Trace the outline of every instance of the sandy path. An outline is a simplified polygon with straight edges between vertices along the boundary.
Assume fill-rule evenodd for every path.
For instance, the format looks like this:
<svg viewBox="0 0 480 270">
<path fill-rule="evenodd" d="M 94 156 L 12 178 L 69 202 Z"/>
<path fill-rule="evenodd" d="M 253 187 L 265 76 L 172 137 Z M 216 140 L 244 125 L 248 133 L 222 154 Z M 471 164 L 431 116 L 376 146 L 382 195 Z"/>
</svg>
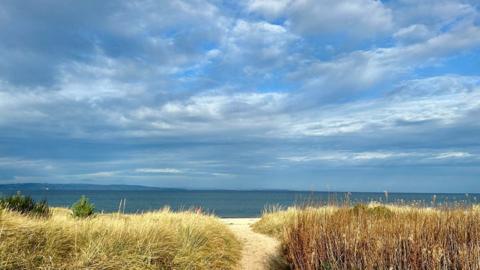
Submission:
<svg viewBox="0 0 480 270">
<path fill-rule="evenodd" d="M 239 269 L 246 270 L 260 270 L 267 269 L 268 262 L 268 258 L 276 252 L 279 244 L 277 240 L 268 236 L 251 231 L 250 225 L 259 220 L 255 218 L 225 218 L 223 220 L 237 236 L 237 237 L 243 241 L 244 245 L 242 253 L 242 257 Z"/>
</svg>

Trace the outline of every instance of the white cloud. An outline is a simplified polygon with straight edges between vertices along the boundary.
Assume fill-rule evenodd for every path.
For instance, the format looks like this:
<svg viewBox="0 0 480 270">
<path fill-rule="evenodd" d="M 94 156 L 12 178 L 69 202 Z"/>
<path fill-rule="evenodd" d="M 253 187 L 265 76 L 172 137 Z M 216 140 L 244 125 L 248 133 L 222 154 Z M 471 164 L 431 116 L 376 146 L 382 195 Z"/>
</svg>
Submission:
<svg viewBox="0 0 480 270">
<path fill-rule="evenodd" d="M 178 169 L 172 168 L 141 168 L 134 170 L 139 173 L 154 174 L 178 174 L 183 173 L 183 171 Z"/>
<path fill-rule="evenodd" d="M 409 80 L 400 82 L 396 88 L 391 94 L 394 98 L 409 99 L 415 99 L 419 97 L 432 97 L 444 95 L 462 95 L 474 92 L 480 87 L 480 77 L 476 76 L 443 75 L 445 76 L 438 76 Z"/>
<path fill-rule="evenodd" d="M 464 51 L 480 46 L 480 28 L 471 25 L 460 30 L 446 33 L 433 37 L 423 42 L 403 46 L 373 49 L 365 51 L 356 51 L 342 56 L 331 61 L 321 61 L 315 60 L 293 72 L 290 75 L 292 80 L 300 80 L 304 82 L 303 88 L 308 91 L 309 96 L 315 96 L 319 103 L 328 102 L 333 98 L 337 99 L 354 94 L 359 91 L 366 91 L 378 84 L 396 79 L 401 75 L 409 74 L 419 67 L 426 67 L 436 64 L 453 53 Z"/>
<path fill-rule="evenodd" d="M 403 127 L 401 123 L 419 123 L 427 121 L 434 121 L 440 125 L 450 125 L 466 116 L 471 112 L 480 109 L 480 77 L 441 76 L 437 77 L 403 82 L 398 90 L 388 97 L 373 100 L 352 102 L 337 106 L 324 106 L 322 110 L 312 110 L 299 116 L 286 124 L 282 131 L 285 136 L 332 136 L 344 134 L 359 134 L 367 132 L 395 129 L 410 129 L 408 125 Z"/>
<path fill-rule="evenodd" d="M 115 176 L 116 175 L 120 172 L 116 171 L 103 171 L 101 172 L 97 172 L 84 174 L 78 175 L 77 176 L 87 177 L 100 178 L 106 177 L 106 178 Z"/>
<path fill-rule="evenodd" d="M 265 77 L 275 68 L 282 68 L 290 59 L 289 52 L 290 46 L 299 38 L 287 30 L 284 26 L 270 23 L 263 21 L 255 22 L 239 19 L 232 26 L 219 48 L 222 52 L 219 64 L 231 72 L 236 72 L 241 71 L 246 75 L 254 78 L 258 76 Z"/>
<path fill-rule="evenodd" d="M 383 160 L 387 159 L 405 157 L 415 155 L 411 153 L 384 152 L 358 152 L 340 151 L 335 152 L 325 152 L 317 154 L 310 155 L 296 156 L 282 157 L 278 159 L 294 162 L 301 162 L 324 161 L 333 161 L 364 162 L 371 160 Z"/>
<path fill-rule="evenodd" d="M 334 151 L 336 152 L 327 151 L 318 153 L 301 155 L 281 157 L 278 159 L 296 163 L 317 162 L 325 162 L 343 164 L 362 164 L 392 160 L 396 160 L 396 164 L 421 163 L 428 163 L 433 161 L 431 160 L 450 159 L 463 159 L 475 157 L 476 156 L 466 152 L 457 152 L 459 151 L 444 152 L 420 150 L 404 152 L 373 151 L 369 152 Z"/>
<path fill-rule="evenodd" d="M 188 98 L 169 101 L 159 105 L 142 106 L 112 106 L 107 110 L 87 100 L 71 101 L 64 96 L 60 98 L 53 92 L 0 92 L 0 113 L 0 123 L 5 127 L 20 123 L 31 123 L 44 122 L 37 130 L 56 130 L 69 137 L 150 137 L 192 134 L 247 134 L 254 136 L 279 138 L 290 137 L 326 137 L 344 134 L 358 134 L 365 132 L 398 129 L 408 130 L 410 126 L 402 124 L 433 121 L 438 125 L 449 125 L 454 124 L 473 111 L 480 108 L 480 79 L 476 77 L 448 76 L 439 76 L 402 82 L 391 95 L 386 97 L 319 107 L 306 110 L 295 110 L 302 104 L 290 104 L 292 95 L 285 93 L 269 93 L 247 92 L 243 93 L 213 92 L 195 95 Z M 58 114 L 54 108 L 68 108 L 68 113 Z M 24 124 L 25 129 L 30 125 Z"/>
<path fill-rule="evenodd" d="M 353 156 L 353 159 L 356 160 L 363 160 L 382 159 L 387 159 L 393 157 L 403 157 L 409 154 L 400 153 L 392 154 L 394 153 L 375 152 L 364 152 L 362 153 L 358 153 Z"/>
<path fill-rule="evenodd" d="M 447 152 L 443 153 L 440 153 L 434 156 L 433 158 L 438 159 L 450 159 L 465 158 L 472 157 L 473 155 L 467 152 Z"/>
<path fill-rule="evenodd" d="M 225 177 L 223 178 L 227 177 L 228 178 L 237 176 L 234 174 L 228 173 L 224 173 L 214 172 L 216 173 L 211 173 L 212 176 L 221 177 Z"/>
<path fill-rule="evenodd" d="M 392 18 L 391 11 L 383 5 L 381 1 L 365 0 L 346 1 L 326 0 L 319 1 L 313 0 L 300 0 L 294 2 L 289 8 L 290 15 L 289 19 L 293 28 L 302 33 L 333 33 L 339 31 L 345 32 L 358 38 L 363 38 L 390 30 L 392 26 Z"/>
<path fill-rule="evenodd" d="M 247 6 L 248 10 L 257 12 L 269 18 L 284 16 L 287 18 L 287 25 L 292 28 L 295 32 L 303 34 L 310 35 L 341 33 L 357 39 L 363 39 L 387 32 L 392 28 L 392 14 L 388 7 L 384 6 L 381 1 L 365 0 L 352 0 L 346 1 L 324 0 L 305 0 L 279 1 L 251 0 Z"/>
<path fill-rule="evenodd" d="M 29 169 L 50 169 L 54 167 L 51 162 L 47 161 L 48 160 L 28 159 L 21 158 L 5 157 L 0 157 L 0 167 L 4 168 L 13 167 L 17 167 Z"/>
<path fill-rule="evenodd" d="M 193 96 L 186 100 L 172 101 L 165 104 L 159 108 L 149 107 L 141 107 L 132 112 L 129 118 L 131 123 L 142 123 L 147 127 L 151 128 L 153 132 L 160 131 L 171 132 L 181 134 L 189 132 L 190 134 L 203 133 L 207 133 L 238 130 L 253 130 L 265 127 L 273 124 L 268 121 L 281 110 L 284 105 L 287 95 L 278 93 L 240 93 L 236 94 L 212 93 L 199 95 Z"/>
<path fill-rule="evenodd" d="M 283 13 L 284 13 L 288 6 L 292 1 L 293 0 L 249 0 L 247 6 L 248 11 L 252 12 L 256 12 L 261 14 L 269 18 L 274 18 L 281 15 Z"/>
<path fill-rule="evenodd" d="M 465 28 L 439 35 L 427 40 L 425 42 L 395 49 L 384 50 L 385 56 L 393 60 L 398 59 L 399 64 L 404 63 L 420 64 L 423 59 L 423 61 L 448 55 L 449 53 L 460 50 L 466 50 L 480 45 L 480 28 L 471 25 L 469 26 L 465 26 Z"/>
<path fill-rule="evenodd" d="M 434 33 L 431 32 L 425 25 L 421 24 L 414 24 L 407 27 L 401 29 L 394 33 L 393 37 L 403 43 L 410 43 L 423 41 L 429 38 L 431 38 Z"/>
<path fill-rule="evenodd" d="M 450 27 L 457 23 L 462 23 L 465 21 L 469 21 L 476 16 L 477 11 L 476 11 L 474 6 L 464 1 L 448 0 L 424 0 L 420 1 L 412 0 L 404 0 L 400 1 L 391 2 L 392 9 L 396 23 L 405 27 L 409 25 L 422 23 L 433 29 L 439 30 L 444 27 Z"/>
</svg>

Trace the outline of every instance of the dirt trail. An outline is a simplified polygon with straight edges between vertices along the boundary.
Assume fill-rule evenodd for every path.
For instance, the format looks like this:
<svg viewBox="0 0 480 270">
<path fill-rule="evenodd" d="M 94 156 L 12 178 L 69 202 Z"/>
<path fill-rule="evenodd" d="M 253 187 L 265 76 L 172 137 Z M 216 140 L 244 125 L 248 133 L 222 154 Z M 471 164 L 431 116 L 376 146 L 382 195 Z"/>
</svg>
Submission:
<svg viewBox="0 0 480 270">
<path fill-rule="evenodd" d="M 268 236 L 251 231 L 250 225 L 257 221 L 259 219 L 251 218 L 227 218 L 223 220 L 244 244 L 242 253 L 242 257 L 239 269 L 244 270 L 261 270 L 268 269 L 268 259 L 277 252 L 279 244 L 277 240 Z"/>
</svg>

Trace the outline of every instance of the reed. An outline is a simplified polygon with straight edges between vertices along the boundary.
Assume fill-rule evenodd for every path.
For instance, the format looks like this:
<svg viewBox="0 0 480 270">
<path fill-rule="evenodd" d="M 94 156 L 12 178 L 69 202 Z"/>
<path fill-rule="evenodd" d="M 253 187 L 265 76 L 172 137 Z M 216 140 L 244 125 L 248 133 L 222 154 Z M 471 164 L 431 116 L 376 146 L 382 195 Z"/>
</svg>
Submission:
<svg viewBox="0 0 480 270">
<path fill-rule="evenodd" d="M 476 207 L 466 208 L 444 208 L 440 209 L 385 205 L 370 205 L 353 207 L 341 206 L 291 208 L 280 211 L 265 213 L 260 221 L 253 226 L 254 230 L 272 235 L 280 239 L 282 244 L 281 255 L 291 269 L 449 269 L 480 269 L 480 213 Z"/>
</svg>

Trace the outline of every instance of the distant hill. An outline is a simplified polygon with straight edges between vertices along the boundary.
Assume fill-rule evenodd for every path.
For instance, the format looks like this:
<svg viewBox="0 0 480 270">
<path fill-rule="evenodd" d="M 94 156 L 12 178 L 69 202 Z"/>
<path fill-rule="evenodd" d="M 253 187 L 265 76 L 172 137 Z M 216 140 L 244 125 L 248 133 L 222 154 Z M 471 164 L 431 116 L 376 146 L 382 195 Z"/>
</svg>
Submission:
<svg viewBox="0 0 480 270">
<path fill-rule="evenodd" d="M 90 190 L 99 190 L 120 191 L 125 190 L 132 191 L 155 190 L 182 190 L 184 189 L 169 188 L 165 188 L 153 187 L 137 185 L 106 185 L 84 184 L 65 184 L 31 183 L 20 183 L 18 184 L 4 184 L 0 185 L 0 190 L 21 190 L 19 191 L 28 190 Z"/>
</svg>

